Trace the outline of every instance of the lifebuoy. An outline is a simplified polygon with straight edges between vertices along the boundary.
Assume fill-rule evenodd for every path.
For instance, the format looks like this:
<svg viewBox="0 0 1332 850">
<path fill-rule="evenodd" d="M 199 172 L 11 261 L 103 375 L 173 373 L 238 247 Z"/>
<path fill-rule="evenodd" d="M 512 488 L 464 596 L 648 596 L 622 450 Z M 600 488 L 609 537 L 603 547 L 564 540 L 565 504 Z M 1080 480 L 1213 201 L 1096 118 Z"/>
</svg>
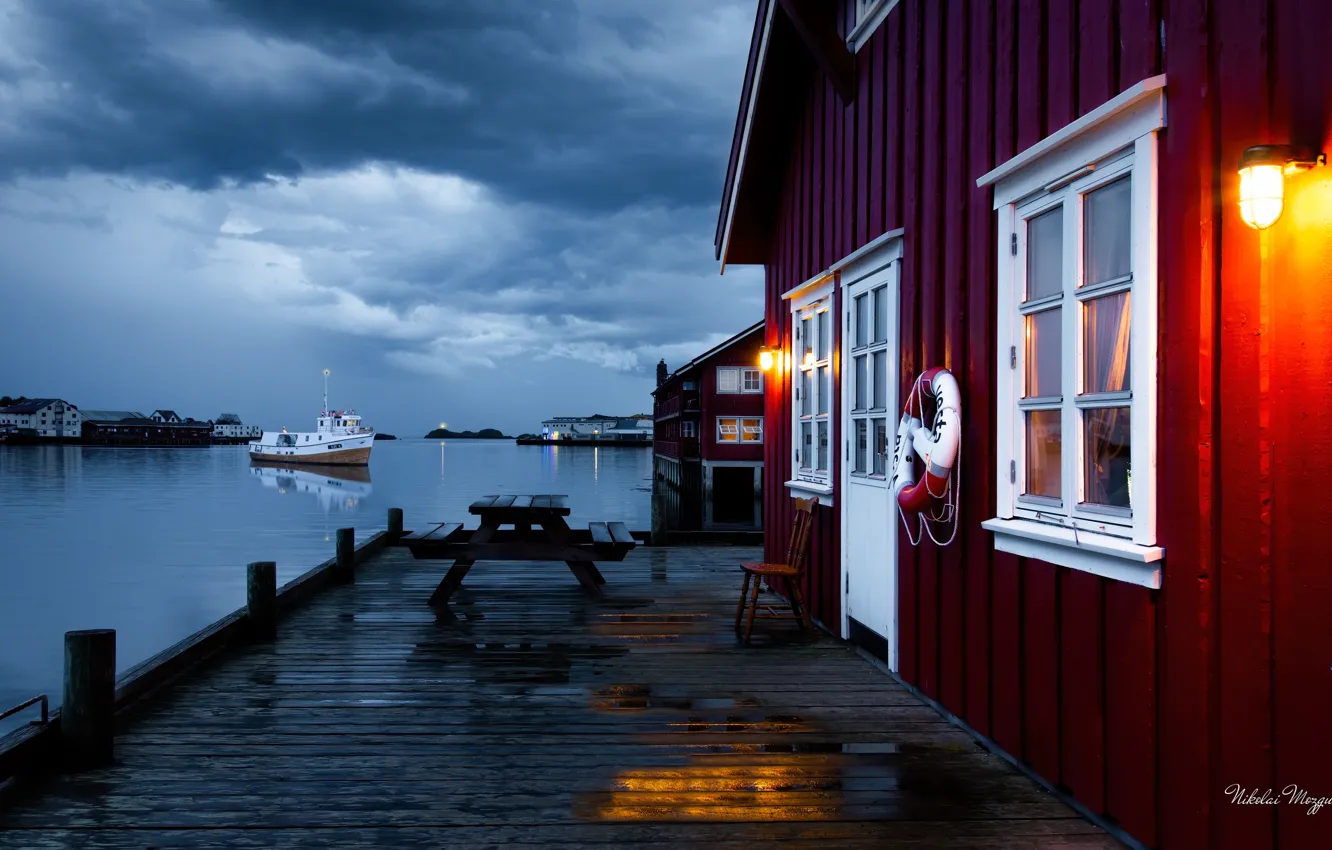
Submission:
<svg viewBox="0 0 1332 850">
<path fill-rule="evenodd" d="M 894 454 L 893 492 L 904 521 L 909 515 L 938 522 L 955 521 L 957 516 L 956 489 L 951 480 L 960 460 L 961 416 L 960 388 L 955 378 L 946 368 L 934 367 L 923 372 L 914 382 L 898 426 Z M 928 428 L 924 423 L 924 403 L 927 398 L 933 402 L 934 413 Z M 923 459 L 926 472 L 916 480 L 914 463 L 917 455 Z"/>
</svg>

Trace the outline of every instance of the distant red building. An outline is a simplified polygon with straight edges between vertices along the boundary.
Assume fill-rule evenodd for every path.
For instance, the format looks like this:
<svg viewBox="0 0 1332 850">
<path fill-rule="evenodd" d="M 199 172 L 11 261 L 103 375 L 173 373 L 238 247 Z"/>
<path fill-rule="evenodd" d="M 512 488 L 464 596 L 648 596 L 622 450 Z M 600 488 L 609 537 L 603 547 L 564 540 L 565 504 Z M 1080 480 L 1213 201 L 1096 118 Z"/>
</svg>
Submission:
<svg viewBox="0 0 1332 850">
<path fill-rule="evenodd" d="M 763 449 L 765 438 L 764 405 L 764 374 L 757 366 L 764 328 L 761 321 L 669 374 L 665 362 L 658 363 L 658 386 L 654 393 L 654 487 L 666 504 L 665 526 L 672 530 L 753 530 L 762 529 Z"/>
</svg>

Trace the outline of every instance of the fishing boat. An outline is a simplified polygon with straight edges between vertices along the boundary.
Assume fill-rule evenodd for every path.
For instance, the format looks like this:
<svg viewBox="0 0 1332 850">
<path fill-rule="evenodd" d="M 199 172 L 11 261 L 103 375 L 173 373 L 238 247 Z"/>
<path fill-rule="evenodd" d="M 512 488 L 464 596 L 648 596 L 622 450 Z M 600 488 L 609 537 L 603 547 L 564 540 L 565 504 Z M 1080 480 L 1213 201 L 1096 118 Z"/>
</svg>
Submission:
<svg viewBox="0 0 1332 850">
<path fill-rule="evenodd" d="M 367 466 L 375 435 L 374 429 L 364 426 L 360 416 L 353 410 L 330 410 L 328 403 L 328 382 L 329 370 L 324 369 L 325 387 L 323 408 L 317 419 L 317 427 L 315 432 L 288 432 L 285 428 L 278 432 L 265 431 L 260 439 L 248 444 L 250 458 L 255 461 L 280 462 L 284 464 L 306 464 L 352 466 Z"/>
</svg>

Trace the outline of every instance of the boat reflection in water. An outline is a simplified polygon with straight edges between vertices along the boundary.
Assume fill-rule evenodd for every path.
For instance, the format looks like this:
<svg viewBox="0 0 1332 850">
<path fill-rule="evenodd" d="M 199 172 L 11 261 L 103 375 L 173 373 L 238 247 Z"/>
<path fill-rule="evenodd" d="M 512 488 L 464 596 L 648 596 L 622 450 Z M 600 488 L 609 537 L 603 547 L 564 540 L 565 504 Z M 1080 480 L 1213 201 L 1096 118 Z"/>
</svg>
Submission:
<svg viewBox="0 0 1332 850">
<path fill-rule="evenodd" d="M 360 500 L 370 495 L 372 488 L 368 466 L 332 466 L 304 464 L 298 467 L 272 463 L 252 461 L 250 472 L 265 486 L 275 488 L 281 493 L 300 492 L 315 496 L 325 511 L 336 510 L 354 510 Z"/>
</svg>

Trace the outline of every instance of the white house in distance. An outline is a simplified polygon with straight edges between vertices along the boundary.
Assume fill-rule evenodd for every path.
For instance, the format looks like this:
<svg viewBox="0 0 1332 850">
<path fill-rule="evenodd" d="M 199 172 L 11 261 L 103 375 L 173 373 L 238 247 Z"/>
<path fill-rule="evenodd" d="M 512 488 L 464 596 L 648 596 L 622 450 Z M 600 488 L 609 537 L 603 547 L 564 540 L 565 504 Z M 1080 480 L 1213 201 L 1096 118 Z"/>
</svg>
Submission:
<svg viewBox="0 0 1332 850">
<path fill-rule="evenodd" d="M 16 428 L 34 430 L 37 437 L 68 438 L 77 438 L 81 436 L 82 428 L 82 418 L 77 406 L 59 399 L 31 399 L 0 409 L 0 425 L 10 425 Z"/>
<path fill-rule="evenodd" d="M 213 438 L 240 439 L 257 439 L 262 437 L 262 427 L 255 425 L 245 425 L 236 414 L 222 412 L 214 422 L 212 434 Z"/>
<path fill-rule="evenodd" d="M 549 440 L 577 439 L 582 440 L 604 439 L 608 440 L 636 440 L 651 441 L 653 432 L 653 420 L 650 415 L 642 414 L 629 417 L 615 417 L 595 414 L 587 417 L 555 417 L 542 422 L 542 438 Z"/>
</svg>

